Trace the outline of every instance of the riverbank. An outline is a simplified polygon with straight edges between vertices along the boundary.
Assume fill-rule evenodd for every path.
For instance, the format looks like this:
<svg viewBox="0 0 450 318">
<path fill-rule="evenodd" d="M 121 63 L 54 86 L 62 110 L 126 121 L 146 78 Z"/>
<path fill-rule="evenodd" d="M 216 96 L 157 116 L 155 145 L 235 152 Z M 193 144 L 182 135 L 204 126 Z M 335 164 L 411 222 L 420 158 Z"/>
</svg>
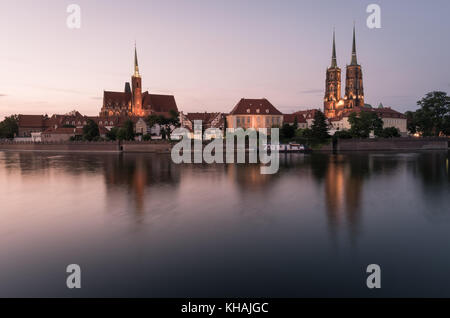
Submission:
<svg viewBox="0 0 450 318">
<path fill-rule="evenodd" d="M 330 150 L 339 152 L 352 151 L 392 151 L 425 150 L 445 150 L 449 149 L 450 143 L 450 138 L 425 138 L 401 137 L 399 138 L 388 138 L 366 139 L 338 139 L 335 143 L 331 143 L 327 150 Z"/>
<path fill-rule="evenodd" d="M 11 142 L 0 141 L 0 150 L 7 151 L 67 152 L 90 152 L 94 153 L 98 152 L 121 153 L 170 153 L 173 144 L 166 141 L 136 141 L 120 142 L 116 141 L 112 142 L 69 142 L 47 143 L 33 143 Z M 388 139 L 340 139 L 313 150 L 313 152 L 335 152 L 358 151 L 406 151 L 429 150 L 446 150 L 450 148 L 450 138 L 390 138 Z"/>
<path fill-rule="evenodd" d="M 159 141 L 125 142 L 121 142 L 115 141 L 113 142 L 73 142 L 33 143 L 11 142 L 0 142 L 0 150 L 7 151 L 25 151 L 48 152 L 72 152 L 107 153 L 137 152 L 150 153 L 169 153 L 173 144 L 166 142 Z"/>
</svg>

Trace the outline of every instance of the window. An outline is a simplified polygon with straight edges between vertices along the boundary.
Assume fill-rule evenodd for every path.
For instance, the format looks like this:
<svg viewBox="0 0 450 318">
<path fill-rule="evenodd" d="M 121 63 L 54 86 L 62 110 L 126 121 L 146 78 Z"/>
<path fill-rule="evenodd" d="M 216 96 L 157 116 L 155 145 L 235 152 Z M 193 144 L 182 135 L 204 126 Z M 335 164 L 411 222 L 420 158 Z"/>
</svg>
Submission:
<svg viewBox="0 0 450 318">
<path fill-rule="evenodd" d="M 249 125 L 251 121 L 250 117 L 247 117 L 247 122 Z"/>
</svg>

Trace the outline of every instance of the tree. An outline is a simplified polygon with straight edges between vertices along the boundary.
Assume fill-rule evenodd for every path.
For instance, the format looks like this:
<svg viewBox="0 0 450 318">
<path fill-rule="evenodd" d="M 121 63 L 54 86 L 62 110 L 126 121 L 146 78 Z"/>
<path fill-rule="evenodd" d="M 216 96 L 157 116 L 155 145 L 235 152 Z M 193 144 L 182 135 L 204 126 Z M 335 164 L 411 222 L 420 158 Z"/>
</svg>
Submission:
<svg viewBox="0 0 450 318">
<path fill-rule="evenodd" d="M 114 127 L 106 133 L 106 137 L 108 140 L 112 140 L 113 141 L 117 140 L 117 138 L 118 132 L 120 128 L 116 127 Z"/>
<path fill-rule="evenodd" d="M 91 119 L 88 119 L 86 124 L 83 128 L 83 139 L 88 141 L 92 141 L 97 137 L 99 137 L 99 128 L 96 122 Z"/>
<path fill-rule="evenodd" d="M 338 130 L 340 131 L 336 131 L 334 135 L 335 138 L 344 139 L 351 139 L 352 137 L 352 135 L 350 131 L 346 130 Z"/>
<path fill-rule="evenodd" d="M 294 130 L 297 130 L 298 128 L 298 119 L 296 114 L 294 118 L 294 123 L 293 124 Z"/>
<path fill-rule="evenodd" d="M 313 125 L 312 124 L 311 130 L 312 136 L 319 141 L 324 141 L 330 137 L 329 132 L 328 134 L 329 127 L 325 117 L 324 113 L 319 110 L 318 109 L 315 113 Z"/>
<path fill-rule="evenodd" d="M 286 123 L 284 123 L 280 131 L 281 138 L 285 140 L 289 140 L 293 138 L 295 135 L 296 130 L 295 127 Z"/>
<path fill-rule="evenodd" d="M 376 136 L 380 136 L 382 134 L 383 126 L 383 121 L 375 112 L 361 111 L 358 116 L 357 112 L 350 113 L 348 120 L 351 126 L 350 132 L 353 137 L 360 138 L 368 138 L 372 130 Z"/>
<path fill-rule="evenodd" d="M 157 115 L 153 114 L 148 116 L 146 119 L 147 124 L 151 127 L 152 127 L 157 124 L 160 126 L 161 131 L 161 135 L 164 140 L 167 136 L 170 140 L 170 137 L 172 132 L 175 128 L 180 126 L 180 124 L 179 113 L 174 110 L 170 110 L 169 112 L 169 116 L 167 117 L 163 115 Z"/>
<path fill-rule="evenodd" d="M 5 119 L 1 122 L 0 123 L 0 138 L 8 138 L 10 139 L 15 137 L 18 133 L 18 116 L 16 115 L 11 115 L 13 116 L 5 117 Z"/>
<path fill-rule="evenodd" d="M 444 134 L 448 135 L 448 131 L 450 130 L 450 98 L 446 92 L 438 91 L 434 91 L 424 95 L 426 96 L 416 103 L 420 107 L 413 116 L 417 131 L 421 132 L 423 136 L 439 136 L 440 134 Z"/>
<path fill-rule="evenodd" d="M 134 124 L 132 120 L 129 119 L 125 121 L 123 125 L 118 131 L 117 135 L 117 139 L 122 140 L 134 140 L 135 135 L 134 130 Z"/>
<path fill-rule="evenodd" d="M 415 114 L 415 112 L 409 111 L 405 112 L 405 113 L 407 121 L 407 130 L 408 130 L 410 134 L 415 134 L 417 131 L 417 124 Z"/>
<path fill-rule="evenodd" d="M 383 129 L 380 135 L 380 137 L 386 138 L 399 137 L 401 136 L 398 128 L 394 127 L 388 127 Z"/>
</svg>

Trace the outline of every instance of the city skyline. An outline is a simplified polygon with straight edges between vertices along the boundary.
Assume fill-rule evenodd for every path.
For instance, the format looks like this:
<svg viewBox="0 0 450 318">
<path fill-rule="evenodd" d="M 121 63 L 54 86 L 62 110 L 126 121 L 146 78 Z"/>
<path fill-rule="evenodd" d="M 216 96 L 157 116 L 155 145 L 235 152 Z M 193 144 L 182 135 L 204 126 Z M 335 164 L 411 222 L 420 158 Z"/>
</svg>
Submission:
<svg viewBox="0 0 450 318">
<path fill-rule="evenodd" d="M 126 7 L 120 3 L 92 3 L 80 1 L 82 24 L 81 29 L 69 30 L 65 24 L 67 4 L 48 0 L 39 5 L 30 1 L 21 1 L 12 7 L 4 2 L 0 8 L 8 17 L 0 22 L 1 29 L 6 31 L 7 47 L 0 52 L 0 118 L 12 114 L 65 113 L 75 109 L 88 115 L 96 115 L 101 106 L 103 90 L 122 90 L 123 78 L 129 78 L 133 70 L 134 41 L 138 46 L 140 72 L 145 78 L 143 89 L 156 94 L 174 94 L 180 110 L 187 112 L 229 112 L 240 98 L 268 98 L 284 113 L 310 108 L 322 108 L 325 88 L 324 72 L 330 63 L 333 27 L 336 31 L 337 64 L 342 68 L 350 63 L 353 20 L 356 24 L 358 59 L 363 68 L 367 102 L 373 104 L 383 103 L 400 111 L 416 109 L 416 102 L 427 92 L 433 90 L 449 91 L 450 85 L 446 72 L 450 67 L 450 62 L 445 56 L 450 44 L 439 40 L 440 31 L 450 25 L 444 18 L 448 2 L 420 3 L 379 1 L 382 11 L 382 29 L 369 29 L 366 25 L 366 8 L 370 1 L 347 1 L 344 6 L 332 1 L 323 1 L 319 4 L 309 1 L 288 1 L 281 6 L 273 1 L 250 1 L 210 2 L 204 1 L 128 2 Z"/>
</svg>

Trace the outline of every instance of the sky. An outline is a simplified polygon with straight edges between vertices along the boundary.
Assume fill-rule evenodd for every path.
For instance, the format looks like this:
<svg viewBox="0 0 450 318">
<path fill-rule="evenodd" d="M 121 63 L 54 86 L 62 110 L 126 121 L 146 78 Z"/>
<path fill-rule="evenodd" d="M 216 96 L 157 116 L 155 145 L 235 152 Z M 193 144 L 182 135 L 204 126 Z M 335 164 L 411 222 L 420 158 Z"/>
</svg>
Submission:
<svg viewBox="0 0 450 318">
<path fill-rule="evenodd" d="M 86 115 L 97 115 L 101 109 L 103 90 L 122 91 L 133 72 L 134 44 L 136 40 L 143 89 L 155 94 L 174 94 L 180 111 L 187 112 L 229 112 L 241 98 L 268 98 L 281 112 L 288 113 L 298 110 L 323 107 L 326 68 L 330 65 L 333 27 L 336 33 L 337 61 L 342 70 L 342 94 L 344 94 L 345 65 L 350 63 L 353 24 L 355 23 L 358 61 L 362 65 L 366 103 L 377 105 L 381 102 L 402 112 L 417 109 L 416 102 L 428 92 L 434 90 L 450 91 L 450 41 L 448 41 L 450 0 L 398 0 L 394 1 L 334 0 L 132 0 L 123 1 L 107 0 L 0 0 L 0 118 L 12 114 L 63 114 L 75 109 Z M 381 7 L 381 29 L 367 28 L 367 6 L 373 2 Z M 81 7 L 81 29 L 67 28 L 67 6 L 73 3 Z"/>
</svg>

